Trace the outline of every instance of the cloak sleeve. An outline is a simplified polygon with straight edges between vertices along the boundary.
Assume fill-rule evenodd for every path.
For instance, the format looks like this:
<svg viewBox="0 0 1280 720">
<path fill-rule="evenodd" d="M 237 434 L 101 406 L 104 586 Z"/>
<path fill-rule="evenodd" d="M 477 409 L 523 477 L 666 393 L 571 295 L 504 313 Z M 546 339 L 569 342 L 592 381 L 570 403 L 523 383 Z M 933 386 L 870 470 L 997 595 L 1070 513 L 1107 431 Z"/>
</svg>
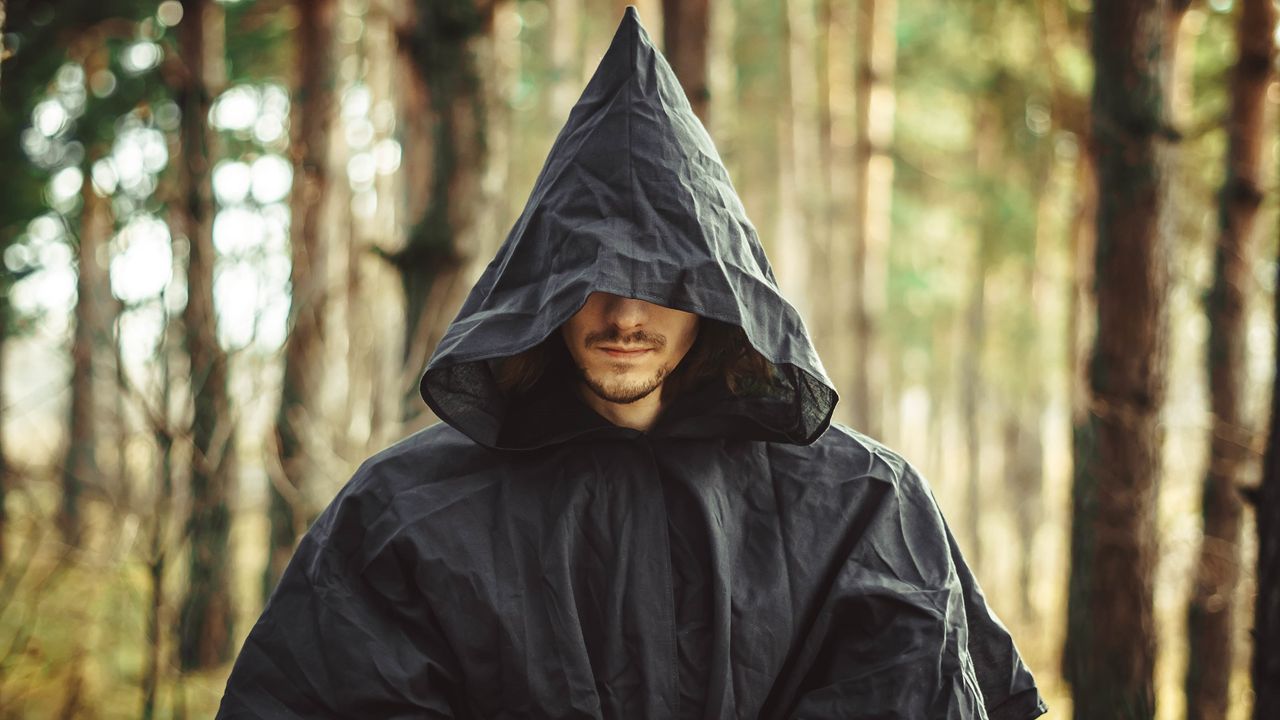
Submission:
<svg viewBox="0 0 1280 720">
<path fill-rule="evenodd" d="M 411 572 L 399 565 L 396 538 L 384 540 L 368 536 L 368 520 L 387 515 L 390 504 L 376 482 L 376 474 L 367 462 L 303 539 L 262 614 L 246 640 L 228 681 L 217 718 L 453 718 L 460 684 L 456 661 L 430 610 L 409 600 Z"/>
<path fill-rule="evenodd" d="M 940 720 L 1031 720 L 1047 710 L 1007 631 L 990 611 L 925 482 L 907 465 L 890 491 L 886 493 L 864 531 L 850 530 L 850 550 L 817 617 L 812 636 L 813 660 L 791 712 L 791 718 L 902 718 Z"/>
</svg>

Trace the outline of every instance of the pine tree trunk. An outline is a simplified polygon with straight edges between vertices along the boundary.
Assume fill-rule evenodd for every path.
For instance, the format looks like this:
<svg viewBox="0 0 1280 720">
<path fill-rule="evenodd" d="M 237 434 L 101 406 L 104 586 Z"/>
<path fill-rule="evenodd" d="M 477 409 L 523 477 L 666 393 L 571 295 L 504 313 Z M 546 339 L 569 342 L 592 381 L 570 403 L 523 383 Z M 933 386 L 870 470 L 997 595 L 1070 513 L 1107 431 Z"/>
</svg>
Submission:
<svg viewBox="0 0 1280 720">
<path fill-rule="evenodd" d="M 766 177 L 775 182 L 772 188 L 777 204 L 777 211 L 767 232 L 774 240 L 772 256 L 778 282 L 783 292 L 804 318 L 812 317 L 807 283 L 810 273 L 807 243 L 798 206 L 796 145 L 795 141 L 796 107 L 792 75 L 793 35 L 790 18 L 794 3 L 788 2 L 777 7 L 777 29 L 780 47 L 775 60 L 778 73 L 777 95 L 771 100 L 777 109 L 775 123 L 761 122 L 763 126 L 771 125 L 774 135 L 771 140 L 777 150 L 778 173 Z"/>
<path fill-rule="evenodd" d="M 662 0 L 663 13 L 664 54 L 670 63 L 695 113 L 705 126 L 708 122 L 708 109 L 709 101 L 707 52 L 710 23 L 708 0 Z"/>
<path fill-rule="evenodd" d="M 1076 203 L 1069 230 L 1072 273 L 1071 294 L 1068 303 L 1068 360 L 1071 371 L 1071 410 L 1073 427 L 1084 423 L 1088 413 L 1088 355 L 1096 330 L 1096 309 L 1093 288 L 1097 202 L 1097 182 L 1089 149 L 1090 143 L 1086 138 L 1076 163 Z"/>
<path fill-rule="evenodd" d="M 154 424 L 151 430 L 156 443 L 158 459 L 149 536 L 148 578 L 149 604 L 146 620 L 147 627 L 144 670 L 141 685 L 143 701 L 140 715 L 144 720 L 152 720 L 156 714 L 160 681 L 164 666 L 161 650 L 164 634 L 162 620 L 166 603 L 165 580 L 169 556 L 168 546 L 173 492 L 173 453 L 174 437 L 169 412 L 172 391 L 171 350 L 175 324 L 170 318 L 162 330 L 160 346 L 157 351 L 161 388 L 159 407 L 162 416 L 153 419 Z"/>
<path fill-rule="evenodd" d="M 965 551 L 966 558 L 974 568 L 980 570 L 982 566 L 982 553 L 981 530 L 984 513 L 982 502 L 982 452 L 981 401 L 984 396 L 983 386 L 984 382 L 982 357 L 986 331 L 985 289 L 987 273 L 983 240 L 979 240 L 970 274 L 970 286 L 965 317 L 965 332 L 964 353 L 961 363 L 961 395 L 960 400 L 966 452 L 964 525 L 968 542 Z"/>
<path fill-rule="evenodd" d="M 892 139 L 894 110 L 893 75 L 896 62 L 896 0 L 866 0 L 860 4 L 855 17 L 856 83 L 855 87 L 856 127 L 854 170 L 853 264 L 851 269 L 854 347 L 850 394 L 854 426 L 872 435 L 881 435 L 883 400 L 876 391 L 883 385 L 885 372 L 876 323 L 885 311 L 887 302 L 888 251 L 893 164 L 889 150 Z"/>
<path fill-rule="evenodd" d="M 994 236 L 1000 229 L 992 222 L 996 215 L 993 198 L 981 195 L 973 205 L 982 211 L 974 220 L 977 234 L 970 271 L 970 286 L 966 312 L 964 354 L 961 363 L 961 406 L 967 460 L 965 525 L 969 542 L 964 552 L 971 564 L 980 570 L 983 562 L 983 545 L 981 539 L 981 527 L 986 515 L 982 495 L 982 440 L 983 436 L 982 399 L 986 396 L 984 365 L 987 317 L 986 289 Z M 999 173 L 1001 129 L 995 109 L 989 100 L 979 100 L 975 106 L 974 165 L 980 184 L 985 185 Z"/>
<path fill-rule="evenodd" d="M 233 643 L 229 535 L 231 517 L 229 503 L 235 480 L 234 426 L 228 395 L 228 358 L 217 340 L 213 285 L 216 254 L 212 239 L 213 203 L 211 177 L 210 131 L 207 126 L 211 95 L 210 66 L 221 65 L 208 48 L 221 44 L 206 42 L 219 23 L 210 22 L 220 10 L 208 0 L 186 0 L 179 30 L 180 53 L 186 71 L 185 86 L 180 89 L 183 192 L 182 211 L 189 248 L 187 273 L 188 299 L 183 312 L 193 405 L 191 435 L 193 456 L 190 477 L 191 508 L 187 528 L 189 543 L 188 585 L 179 616 L 179 661 L 183 670 L 210 668 L 230 660 Z"/>
<path fill-rule="evenodd" d="M 406 123 L 406 177 L 413 187 L 427 188 L 425 208 L 409 208 L 412 225 L 405 248 L 389 257 L 400 273 L 407 306 L 404 357 L 406 372 L 419 372 L 466 293 L 460 278 L 469 264 L 477 259 L 477 239 L 473 233 L 481 193 L 480 182 L 487 158 L 485 97 L 476 58 L 490 39 L 495 0 L 415 0 L 413 17 L 397 31 L 403 66 L 412 70 L 412 87 L 405 92 L 408 104 L 403 110 Z M 404 408 L 406 420 L 413 417 L 421 405 L 416 382 L 406 389 Z M 427 166 L 413 164 L 420 158 L 431 163 Z"/>
<path fill-rule="evenodd" d="M 1271 415 L 1260 487 L 1253 499 L 1256 512 L 1257 542 L 1258 551 L 1256 581 L 1257 589 L 1254 608 L 1253 652 L 1251 673 L 1254 696 L 1253 720 L 1272 720 L 1280 715 L 1280 382 L 1274 382 L 1272 390 Z M 1275 296 L 1274 312 L 1276 328 L 1275 362 L 1276 377 L 1280 377 L 1280 291 Z M 1276 262 L 1276 287 L 1280 288 L 1280 262 Z"/>
<path fill-rule="evenodd" d="M 774 228 L 778 222 L 779 208 L 777 179 L 781 174 L 779 119 L 776 114 L 769 117 L 758 117 L 746 109 L 776 106 L 784 83 L 779 60 L 788 50 L 781 42 L 778 28 L 786 19 L 778 4 L 761 0 L 733 0 L 734 21 L 732 48 L 737 129 L 733 137 L 734 148 L 742 148 L 732 155 L 732 176 L 739 181 L 739 191 L 748 214 L 757 228 Z M 775 257 L 782 243 L 771 231 L 761 230 L 761 241 L 770 257 Z M 717 118 L 723 119 L 727 113 L 718 113 Z"/>
<path fill-rule="evenodd" d="M 1212 421 L 1209 456 L 1203 491 L 1203 536 L 1188 617 L 1188 659 L 1186 690 L 1188 720 L 1225 720 L 1228 708 L 1228 693 L 1234 657 L 1234 600 L 1240 576 L 1240 544 L 1242 505 L 1238 490 L 1240 476 L 1249 454 L 1250 436 L 1242 406 L 1245 376 L 1246 330 L 1246 289 L 1249 285 L 1251 235 L 1257 210 L 1263 198 L 1260 167 L 1264 137 L 1264 113 L 1274 45 L 1272 31 L 1276 20 L 1271 0 L 1244 0 L 1238 26 L 1239 58 L 1232 77 L 1232 112 L 1228 122 L 1229 138 L 1226 179 L 1219 197 L 1219 234 L 1215 257 L 1214 282 L 1206 301 L 1209 330 L 1207 365 Z"/>
<path fill-rule="evenodd" d="M 1070 225 L 1071 288 L 1068 301 L 1067 336 L 1072 442 L 1074 448 L 1081 448 L 1087 437 L 1090 401 L 1089 388 L 1089 354 L 1096 331 L 1097 314 L 1093 280 L 1096 239 L 1097 183 L 1091 157 L 1091 142 L 1085 137 L 1076 164 L 1076 204 Z M 1062 652 L 1061 671 L 1064 680 L 1071 684 L 1076 663 L 1074 623 L 1087 622 L 1082 605 L 1084 584 L 1089 578 L 1089 565 L 1083 560 L 1072 560 L 1070 567 L 1067 592 L 1069 606 L 1077 609 L 1082 615 L 1070 617 Z M 1088 506 L 1083 484 L 1072 481 L 1072 514 L 1070 520 L 1070 552 L 1072 558 L 1082 558 L 1089 547 L 1090 528 L 1080 510 Z"/>
<path fill-rule="evenodd" d="M 291 124 L 291 144 L 294 155 L 294 179 L 291 200 L 291 243 L 292 249 L 290 331 L 285 343 L 281 397 L 275 427 L 284 488 L 271 482 L 269 557 L 263 580 L 264 599 L 274 588 L 310 515 L 304 499 L 307 479 L 318 475 L 310 460 L 314 455 L 319 386 L 324 371 L 323 330 L 327 305 L 326 274 L 327 250 L 320 225 L 329 187 L 329 137 L 334 115 L 333 29 L 336 4 L 333 0 L 310 0 L 295 3 L 300 27 L 294 32 L 297 93 Z"/>
<path fill-rule="evenodd" d="M 345 353 L 332 355 L 334 366 L 345 366 L 347 394 L 345 409 L 337 416 L 349 419 L 346 429 L 352 455 L 363 456 L 382 448 L 401 436 L 405 386 L 415 386 L 417 368 L 407 373 L 399 350 L 404 340 L 404 301 L 397 270 L 382 259 L 403 248 L 406 233 L 403 204 L 409 200 L 404 169 L 411 164 L 403 147 L 399 172 L 379 173 L 374 180 L 376 203 L 371 216 L 361 217 L 351 211 L 353 195 L 349 183 L 336 178 L 330 183 L 327 204 L 340 207 L 347 230 L 330 235 L 331 252 L 341 266 L 340 254 L 345 254 L 345 301 L 329 313 L 341 310 L 340 326 L 333 337 L 346 337 Z M 412 93 L 402 93 L 404 76 L 399 71 L 394 16 L 388 12 L 366 15 L 363 39 L 348 51 L 368 67 L 363 82 L 371 94 L 371 107 L 392 110 L 373 119 L 377 139 L 399 141 L 403 103 Z M 337 146 L 331 161 L 333 168 L 344 167 L 348 152 L 341 132 L 333 132 Z M 355 8 L 341 8 L 347 13 Z"/>
<path fill-rule="evenodd" d="M 1093 149 L 1098 182 L 1096 254 L 1097 330 L 1090 363 L 1088 416 L 1076 437 L 1073 500 L 1072 584 L 1069 590 L 1067 675 L 1072 685 L 1076 719 L 1153 718 L 1156 710 L 1153 676 L 1156 651 L 1153 580 L 1156 552 L 1156 481 L 1160 474 L 1162 433 L 1158 419 L 1164 400 L 1167 357 L 1168 236 L 1161 224 L 1166 181 L 1166 67 L 1172 52 L 1165 37 L 1170 5 L 1159 0 L 1119 0 L 1094 6 L 1091 49 L 1096 67 L 1093 92 Z"/>
<path fill-rule="evenodd" d="M 548 134 L 555 134 L 566 120 L 582 89 L 579 80 L 582 36 L 580 32 L 583 12 L 583 0 L 549 0 L 548 44 L 550 49 L 549 108 L 545 117 L 549 123 Z"/>
<path fill-rule="evenodd" d="M 105 378 L 104 343 L 111 342 L 107 303 L 110 299 L 109 280 L 106 267 L 99 256 L 107 248 L 112 228 L 112 219 L 109 201 L 95 193 L 87 171 L 82 188 L 81 228 L 77 253 L 78 278 L 72 356 L 70 415 L 68 425 L 68 445 L 62 471 L 62 495 L 58 523 L 64 543 L 75 548 L 81 544 L 84 527 L 82 495 L 86 487 L 102 479 L 96 456 L 102 430 L 99 386 Z"/>
<path fill-rule="evenodd" d="M 1036 559 L 1034 542 L 1043 516 L 1042 507 L 1043 449 L 1040 432 L 1040 416 L 1043 405 L 1035 400 L 1043 397 L 1042 393 L 1034 393 L 1018 402 L 1006 418 L 1005 437 L 1005 475 L 1012 502 L 1016 533 L 1019 539 L 1017 572 L 1018 576 L 1017 590 L 1021 617 L 1028 624 L 1037 620 L 1031 589 L 1035 581 Z"/>
</svg>

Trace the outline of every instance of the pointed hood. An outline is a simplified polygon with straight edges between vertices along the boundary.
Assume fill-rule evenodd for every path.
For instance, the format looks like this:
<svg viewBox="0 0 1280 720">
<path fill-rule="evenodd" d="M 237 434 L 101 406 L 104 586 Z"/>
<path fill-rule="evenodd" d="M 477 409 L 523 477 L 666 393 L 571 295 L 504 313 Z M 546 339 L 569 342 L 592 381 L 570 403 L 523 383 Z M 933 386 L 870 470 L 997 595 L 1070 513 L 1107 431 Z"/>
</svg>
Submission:
<svg viewBox="0 0 1280 720">
<path fill-rule="evenodd" d="M 672 70 L 652 43 L 632 6 L 628 8 L 609 48 L 553 146 L 521 216 L 471 292 L 430 359 L 419 385 L 423 398 L 440 418 L 485 447 L 514 448 L 544 445 L 550 440 L 510 442 L 507 425 L 517 416 L 530 421 L 496 385 L 494 362 L 537 346 L 582 307 L 590 293 L 598 291 L 652 302 L 741 327 L 752 346 L 773 366 L 774 386 L 766 396 L 715 398 L 689 415 L 676 433 L 722 435 L 809 444 L 828 427 L 837 397 L 796 310 L 783 298 L 757 236 L 712 141 L 691 108 Z"/>
</svg>

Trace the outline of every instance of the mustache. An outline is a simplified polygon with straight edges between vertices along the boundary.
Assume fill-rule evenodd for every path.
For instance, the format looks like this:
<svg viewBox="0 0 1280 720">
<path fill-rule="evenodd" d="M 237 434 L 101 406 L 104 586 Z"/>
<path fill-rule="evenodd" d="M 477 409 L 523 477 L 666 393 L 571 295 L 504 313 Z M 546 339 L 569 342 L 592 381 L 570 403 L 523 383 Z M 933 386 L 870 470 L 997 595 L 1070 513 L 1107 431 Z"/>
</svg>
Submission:
<svg viewBox="0 0 1280 720">
<path fill-rule="evenodd" d="M 664 348 L 667 341 L 664 335 L 640 330 L 625 334 L 617 328 L 613 327 L 605 330 L 595 331 L 587 334 L 584 340 L 584 344 L 587 348 L 600 344 L 606 343 L 627 346 L 644 346 L 656 349 Z"/>
</svg>

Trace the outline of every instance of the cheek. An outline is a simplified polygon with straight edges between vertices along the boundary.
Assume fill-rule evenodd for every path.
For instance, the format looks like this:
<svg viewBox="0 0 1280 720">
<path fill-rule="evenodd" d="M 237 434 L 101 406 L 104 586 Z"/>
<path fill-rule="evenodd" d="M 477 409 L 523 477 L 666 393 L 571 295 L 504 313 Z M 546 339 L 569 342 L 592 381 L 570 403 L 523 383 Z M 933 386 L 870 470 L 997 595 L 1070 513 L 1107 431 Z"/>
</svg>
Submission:
<svg viewBox="0 0 1280 720">
<path fill-rule="evenodd" d="M 697 334 L 697 325 L 696 320 L 694 322 L 682 325 L 669 337 L 674 340 L 669 347 L 674 360 L 680 361 L 688 352 L 696 340 Z"/>
<path fill-rule="evenodd" d="M 699 319 L 694 315 L 684 328 L 683 341 L 683 346 L 686 352 L 694 343 L 698 335 L 699 327 Z"/>
<path fill-rule="evenodd" d="M 583 330 L 583 324 L 575 318 L 572 318 L 561 327 L 561 335 L 567 347 L 573 352 L 578 353 L 582 343 L 585 333 Z"/>
</svg>

